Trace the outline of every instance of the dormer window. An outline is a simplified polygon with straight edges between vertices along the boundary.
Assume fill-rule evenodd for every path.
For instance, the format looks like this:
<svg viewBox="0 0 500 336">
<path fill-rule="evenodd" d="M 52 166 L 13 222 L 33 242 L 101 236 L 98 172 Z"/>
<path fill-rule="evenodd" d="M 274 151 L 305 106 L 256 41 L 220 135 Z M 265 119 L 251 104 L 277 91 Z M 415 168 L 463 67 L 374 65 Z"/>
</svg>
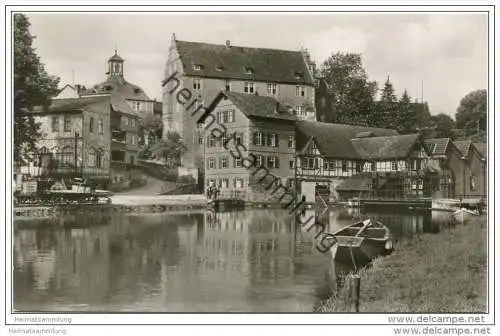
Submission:
<svg viewBox="0 0 500 336">
<path fill-rule="evenodd" d="M 216 71 L 223 71 L 224 69 L 223 65 L 221 64 L 217 64 L 216 69 Z"/>
<path fill-rule="evenodd" d="M 135 88 L 134 91 L 134 93 L 138 94 L 139 93 L 142 91 L 138 88 Z"/>
<path fill-rule="evenodd" d="M 193 66 L 193 70 L 197 71 L 201 71 L 202 70 L 202 66 L 199 64 L 194 64 Z"/>
<path fill-rule="evenodd" d="M 244 68 L 245 72 L 245 73 L 250 75 L 254 73 L 254 69 L 250 67 L 248 67 L 248 66 Z"/>
<path fill-rule="evenodd" d="M 303 73 L 301 72 L 296 72 L 294 73 L 295 79 L 302 79 L 303 77 Z"/>
</svg>

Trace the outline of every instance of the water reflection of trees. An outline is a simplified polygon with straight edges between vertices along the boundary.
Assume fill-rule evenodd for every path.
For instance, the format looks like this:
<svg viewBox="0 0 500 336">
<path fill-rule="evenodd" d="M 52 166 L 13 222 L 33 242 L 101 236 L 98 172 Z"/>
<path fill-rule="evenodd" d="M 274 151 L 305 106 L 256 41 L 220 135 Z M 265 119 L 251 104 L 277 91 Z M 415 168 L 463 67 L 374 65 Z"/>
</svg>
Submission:
<svg viewBox="0 0 500 336">
<path fill-rule="evenodd" d="M 179 264 L 179 238 L 177 234 L 178 225 L 182 225 L 182 218 L 176 218 L 157 216 L 145 217 L 123 216 L 107 217 L 108 224 L 104 226 L 93 226 L 83 229 L 72 226 L 76 218 L 58 218 L 52 225 L 20 230 L 15 233 L 15 267 L 14 276 L 15 298 L 21 301 L 60 301 L 66 304 L 72 302 L 85 303 L 108 302 L 126 292 L 133 297 L 139 295 L 142 289 L 160 286 L 161 268 Z M 101 222 L 104 218 L 94 218 L 89 216 L 81 221 Z M 37 269 L 51 270 L 50 274 L 44 277 Z M 46 259 L 47 251 L 51 251 L 52 257 Z M 36 284 L 45 281 L 48 286 L 41 286 Z"/>
<path fill-rule="evenodd" d="M 265 300 L 292 292 L 298 297 L 310 296 L 312 291 L 316 297 L 323 297 L 339 279 L 338 275 L 349 271 L 349 266 L 333 264 L 330 255 L 318 252 L 314 246 L 314 231 L 308 232 L 285 210 L 253 210 L 233 213 L 211 213 L 184 215 L 88 215 L 63 216 L 49 222 L 16 226 L 14 234 L 14 301 L 26 305 L 32 302 L 47 306 L 54 303 L 73 304 L 87 304 L 96 306 L 128 304 L 162 296 L 166 306 L 173 300 L 192 302 L 215 300 L 217 296 L 237 297 L 241 295 L 238 300 Z M 437 231 L 440 221 L 427 215 L 399 214 L 386 214 L 377 216 L 396 236 L 409 237 L 415 234 Z M 334 210 L 327 215 L 326 231 L 331 232 L 353 222 L 346 210 Z"/>
</svg>

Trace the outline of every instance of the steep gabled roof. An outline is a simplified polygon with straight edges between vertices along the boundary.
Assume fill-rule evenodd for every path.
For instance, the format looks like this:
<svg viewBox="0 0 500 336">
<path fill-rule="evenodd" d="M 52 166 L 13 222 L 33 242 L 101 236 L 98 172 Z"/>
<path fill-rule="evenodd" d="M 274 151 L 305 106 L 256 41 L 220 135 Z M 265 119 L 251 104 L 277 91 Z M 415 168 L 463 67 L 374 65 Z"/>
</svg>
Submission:
<svg viewBox="0 0 500 336">
<path fill-rule="evenodd" d="M 428 148 L 431 156 L 442 156 L 446 155 L 447 150 L 450 143 L 451 143 L 451 139 L 449 138 L 436 138 L 434 139 L 426 139 L 424 142 L 425 144 Z"/>
<path fill-rule="evenodd" d="M 261 48 L 255 48 L 236 46 L 230 46 L 196 42 L 183 41 L 175 40 L 177 49 L 184 68 L 184 73 L 189 76 L 261 81 L 266 81 L 279 83 L 314 85 L 314 82 L 308 70 L 303 56 L 300 51 L 295 51 Z M 302 77 L 300 78 L 296 77 L 299 73 Z M 252 70 L 249 75 L 247 70 Z"/>
<path fill-rule="evenodd" d="M 351 140 L 352 144 L 360 158 L 368 160 L 373 159 L 400 159 L 408 157 L 420 137 L 420 134 L 399 135 L 367 138 L 355 138 Z"/>
<path fill-rule="evenodd" d="M 472 143 L 470 140 L 461 140 L 459 141 L 455 141 L 453 142 L 455 145 L 459 150 L 463 156 L 467 157 L 469 153 L 470 148 Z"/>
<path fill-rule="evenodd" d="M 311 149 L 312 151 L 315 145 L 317 148 L 317 144 L 314 138 L 315 137 L 311 137 L 310 139 L 302 149 L 297 151 L 299 154 L 303 155 L 309 152 L 310 152 Z"/>
<path fill-rule="evenodd" d="M 322 155 L 330 158 L 359 159 L 359 155 L 352 144 L 351 139 L 361 132 L 371 132 L 375 136 L 382 136 L 397 135 L 398 133 L 394 130 L 351 125 L 304 121 L 301 121 L 296 123 L 297 131 L 297 150 L 302 149 L 312 136 L 314 137 L 318 148 Z"/>
<path fill-rule="evenodd" d="M 487 152 L 487 143 L 473 143 L 473 145 L 484 158 L 487 158 L 488 153 Z"/>
<path fill-rule="evenodd" d="M 241 93 L 231 92 L 226 92 L 225 94 L 230 101 L 243 113 L 250 118 L 261 118 L 294 121 L 297 119 L 292 115 L 272 97 Z"/>
</svg>

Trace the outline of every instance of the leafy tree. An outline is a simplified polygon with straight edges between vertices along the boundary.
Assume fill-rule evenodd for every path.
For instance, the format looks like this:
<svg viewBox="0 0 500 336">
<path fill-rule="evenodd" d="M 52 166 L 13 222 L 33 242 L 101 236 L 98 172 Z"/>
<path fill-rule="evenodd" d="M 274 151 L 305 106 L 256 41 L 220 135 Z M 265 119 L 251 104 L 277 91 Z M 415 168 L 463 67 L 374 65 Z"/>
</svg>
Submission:
<svg viewBox="0 0 500 336">
<path fill-rule="evenodd" d="M 455 134 L 453 130 L 455 129 L 456 124 L 454 120 L 449 116 L 445 114 L 441 113 L 431 117 L 432 124 L 435 128 L 433 133 L 433 137 L 438 138 L 454 138 Z"/>
<path fill-rule="evenodd" d="M 36 139 L 39 137 L 39 126 L 35 121 L 31 113 L 35 106 L 49 107 L 51 97 L 57 93 L 58 89 L 59 78 L 48 75 L 41 61 L 32 45 L 34 38 L 29 31 L 30 24 L 27 17 L 23 14 L 14 14 L 14 33 L 14 160 L 18 163 L 24 163 L 28 153 L 34 152 Z"/>
<path fill-rule="evenodd" d="M 377 84 L 368 80 L 367 74 L 362 65 L 361 55 L 353 53 L 342 53 L 338 52 L 328 58 L 321 66 L 321 73 L 328 86 L 327 90 L 328 100 L 331 105 L 327 113 L 324 117 L 325 122 L 336 123 L 365 124 L 369 124 L 372 117 L 374 106 L 374 98 L 377 91 Z"/>
<path fill-rule="evenodd" d="M 466 136 L 468 136 L 479 133 L 481 130 L 486 131 L 487 109 L 487 91 L 483 89 L 484 90 L 476 90 L 469 93 L 461 99 L 460 104 L 455 115 L 457 123 L 457 128 L 462 129 L 465 131 Z"/>
<path fill-rule="evenodd" d="M 178 133 L 174 132 L 168 132 L 165 139 L 161 140 L 154 144 L 151 148 L 151 156 L 157 159 L 164 160 L 169 168 L 177 167 L 181 165 L 181 159 L 183 155 L 188 149 L 182 141 L 181 137 Z"/>
</svg>

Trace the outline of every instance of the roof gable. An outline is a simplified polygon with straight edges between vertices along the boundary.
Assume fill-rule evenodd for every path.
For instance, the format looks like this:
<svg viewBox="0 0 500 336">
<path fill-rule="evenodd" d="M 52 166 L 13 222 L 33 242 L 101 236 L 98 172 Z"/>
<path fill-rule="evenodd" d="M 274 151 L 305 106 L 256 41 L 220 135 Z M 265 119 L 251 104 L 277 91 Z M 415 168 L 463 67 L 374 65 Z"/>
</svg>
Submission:
<svg viewBox="0 0 500 336">
<path fill-rule="evenodd" d="M 281 105 L 274 98 L 265 96 L 259 96 L 251 94 L 238 93 L 234 92 L 226 92 L 225 95 L 240 111 L 250 118 L 257 118 L 276 119 L 283 120 L 294 121 L 297 119 L 292 115 Z"/>
<path fill-rule="evenodd" d="M 375 136 L 382 136 L 397 135 L 398 133 L 394 130 L 342 124 L 336 124 L 319 122 L 301 121 L 296 123 L 297 131 L 297 147 L 299 150 L 304 147 L 311 137 L 314 137 L 319 150 L 324 156 L 331 158 L 354 159 L 359 158 L 359 154 L 352 145 L 351 139 L 361 132 L 371 132 Z"/>
<path fill-rule="evenodd" d="M 481 155 L 482 157 L 487 158 L 487 143 L 474 143 L 472 144 Z"/>
<path fill-rule="evenodd" d="M 365 138 L 360 139 L 356 138 L 351 140 L 352 144 L 360 158 L 368 160 L 375 159 L 400 159 L 408 157 L 420 138 L 420 134 L 410 134 L 408 135 L 401 135 L 377 137 Z"/>
<path fill-rule="evenodd" d="M 438 138 L 434 139 L 425 139 L 424 144 L 428 147 L 429 151 L 430 156 L 442 156 L 446 155 L 446 153 L 449 147 L 449 145 L 451 141 L 449 138 Z"/>
<path fill-rule="evenodd" d="M 219 78 L 274 82 L 281 83 L 314 85 L 314 81 L 308 70 L 302 53 L 298 51 L 232 46 L 175 40 L 175 44 L 186 75 L 191 76 Z"/>
<path fill-rule="evenodd" d="M 466 157 L 469 155 L 469 151 L 472 143 L 470 140 L 462 140 L 460 141 L 454 141 L 455 146 L 459 149 L 460 153 L 465 157 Z"/>
</svg>

